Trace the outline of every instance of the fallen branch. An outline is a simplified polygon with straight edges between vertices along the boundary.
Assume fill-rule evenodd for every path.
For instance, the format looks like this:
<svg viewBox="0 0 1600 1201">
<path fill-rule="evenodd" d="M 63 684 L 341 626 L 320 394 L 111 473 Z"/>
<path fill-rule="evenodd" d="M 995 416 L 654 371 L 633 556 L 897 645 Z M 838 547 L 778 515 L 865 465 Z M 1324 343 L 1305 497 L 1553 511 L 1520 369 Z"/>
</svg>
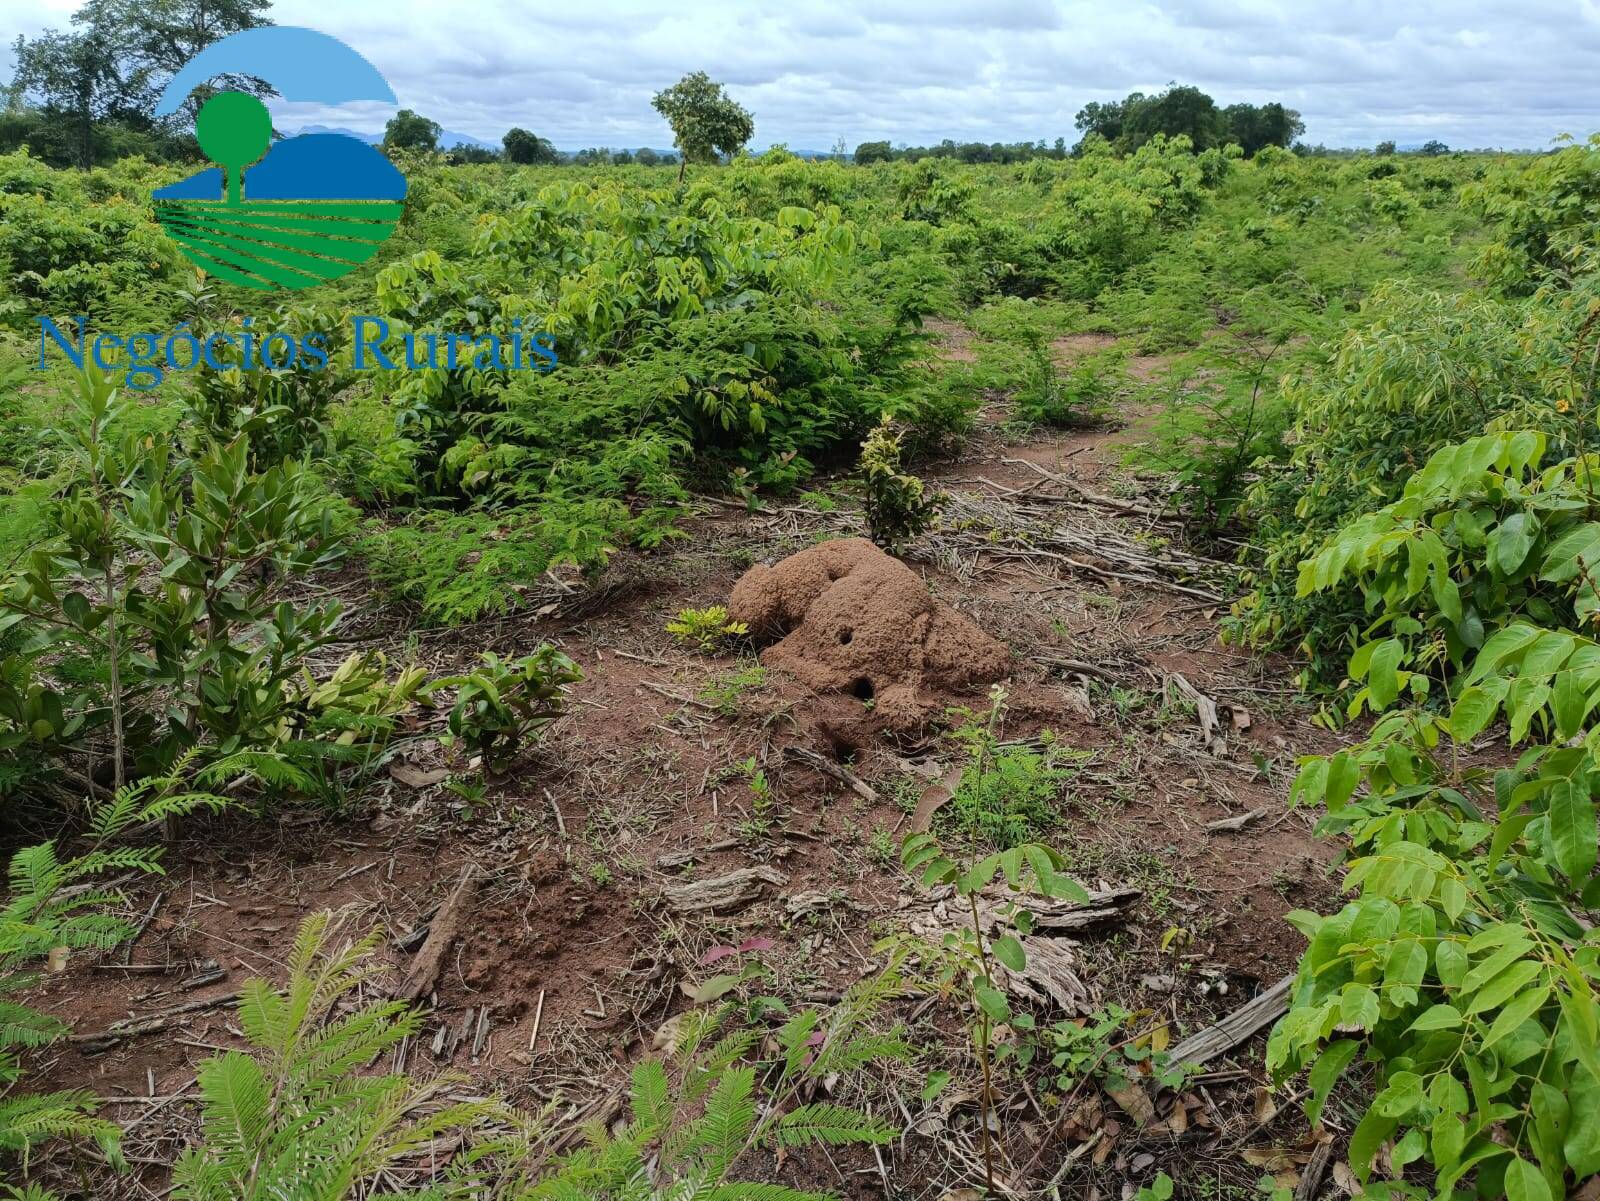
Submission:
<svg viewBox="0 0 1600 1201">
<path fill-rule="evenodd" d="M 435 986 L 447 952 L 456 936 L 462 914 L 474 890 L 476 865 L 468 864 L 455 888 L 432 922 L 427 936 L 395 994 L 398 1000 L 414 1002 L 429 994 Z"/>
<path fill-rule="evenodd" d="M 809 767 L 843 784 L 857 795 L 870 803 L 879 803 L 879 793 L 848 769 L 825 756 L 809 749 L 790 745 L 783 750 L 786 758 Z"/>
<path fill-rule="evenodd" d="M 1200 691 L 1180 673 L 1174 672 L 1168 674 L 1168 681 L 1176 687 L 1179 693 L 1195 705 L 1204 745 L 1207 751 L 1215 756 L 1221 757 L 1226 752 L 1226 742 L 1215 701 Z"/>
<path fill-rule="evenodd" d="M 1178 515 L 1135 503 L 1117 499 L 1092 491 L 1069 477 L 1051 471 L 1035 463 L 1021 459 L 1002 459 L 1002 463 L 1027 467 L 1052 482 L 1062 485 L 1092 504 L 1124 515 L 1144 517 L 1149 519 L 1176 522 L 1182 521 Z"/>
<path fill-rule="evenodd" d="M 1295 977 L 1287 976 L 1220 1021 L 1171 1048 L 1170 1059 L 1173 1064 L 1202 1064 L 1244 1042 L 1286 1012 L 1289 1006 L 1289 993 Z"/>
<path fill-rule="evenodd" d="M 169 1028 L 176 1017 L 236 1002 L 241 995 L 237 990 L 214 997 L 192 1001 L 114 1023 L 104 1031 L 96 1034 L 77 1034 L 70 1036 L 69 1041 L 83 1046 L 86 1052 L 94 1053 L 108 1049 L 123 1039 L 160 1032 Z"/>
<path fill-rule="evenodd" d="M 1207 823 L 1205 829 L 1210 832 L 1236 832 L 1241 830 L 1246 826 L 1266 814 L 1267 810 L 1262 808 Z"/>
<path fill-rule="evenodd" d="M 1030 894 L 1009 894 L 997 901 L 992 901 L 986 896 L 980 907 L 980 917 L 986 930 L 995 930 L 1010 923 L 1003 918 L 1003 914 L 1018 909 L 1026 909 L 1032 916 L 1033 930 L 1037 933 L 1065 933 L 1082 930 L 1106 921 L 1122 919 L 1126 909 L 1142 896 L 1141 890 L 1134 888 L 1122 888 L 1090 893 L 1088 902 L 1082 903 L 1041 897 Z"/>
</svg>

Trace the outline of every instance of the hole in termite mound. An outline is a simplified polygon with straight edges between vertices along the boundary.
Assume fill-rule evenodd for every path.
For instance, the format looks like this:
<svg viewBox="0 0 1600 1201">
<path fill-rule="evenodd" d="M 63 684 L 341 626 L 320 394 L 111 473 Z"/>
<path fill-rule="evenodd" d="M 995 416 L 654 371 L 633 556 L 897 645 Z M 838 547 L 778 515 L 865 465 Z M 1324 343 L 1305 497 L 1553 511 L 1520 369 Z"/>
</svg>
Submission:
<svg viewBox="0 0 1600 1201">
<path fill-rule="evenodd" d="M 850 684 L 850 694 L 864 703 L 873 700 L 876 694 L 876 690 L 871 680 L 865 677 L 859 677 Z"/>
</svg>

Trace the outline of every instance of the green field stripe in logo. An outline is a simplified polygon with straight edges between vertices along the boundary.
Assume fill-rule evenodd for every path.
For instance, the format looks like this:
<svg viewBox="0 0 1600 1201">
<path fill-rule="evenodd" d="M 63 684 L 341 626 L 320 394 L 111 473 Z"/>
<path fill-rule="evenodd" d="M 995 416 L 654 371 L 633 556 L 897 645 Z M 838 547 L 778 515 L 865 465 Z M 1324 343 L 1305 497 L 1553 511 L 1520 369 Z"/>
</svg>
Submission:
<svg viewBox="0 0 1600 1201">
<path fill-rule="evenodd" d="M 328 278 L 344 273 L 372 256 L 377 251 L 377 243 L 283 234 L 266 235 L 263 231 L 236 228 L 225 223 L 203 224 L 173 221 L 169 227 L 173 232 L 208 239 L 216 244 L 251 253 Z"/>
<path fill-rule="evenodd" d="M 212 258 L 195 247 L 186 244 L 183 251 L 190 259 L 208 273 L 232 283 L 258 290 L 272 290 L 279 286 L 271 281 L 235 269 Z"/>
<path fill-rule="evenodd" d="M 373 222 L 357 220 L 339 221 L 324 219 L 297 219 L 278 217 L 270 218 L 219 212 L 199 214 L 178 212 L 163 215 L 163 220 L 182 220 L 216 228 L 226 228 L 264 233 L 282 232 L 291 234 L 325 236 L 380 243 L 387 238 L 393 228 L 393 222 Z"/>
<path fill-rule="evenodd" d="M 234 265 L 285 287 L 296 288 L 308 286 L 324 277 L 297 270 L 247 254 L 243 254 L 215 242 L 208 237 L 171 230 L 168 234 L 181 244 L 191 249 L 200 251 L 212 258 Z"/>
<path fill-rule="evenodd" d="M 179 205 L 186 208 L 207 209 L 232 213 L 259 213 L 264 215 L 301 214 L 312 216 L 355 217 L 364 220 L 395 221 L 403 214 L 403 205 L 397 202 L 357 200 L 339 201 L 306 201 L 292 200 L 245 202 L 234 205 L 218 200 L 168 200 L 159 202 L 165 205 Z"/>
</svg>

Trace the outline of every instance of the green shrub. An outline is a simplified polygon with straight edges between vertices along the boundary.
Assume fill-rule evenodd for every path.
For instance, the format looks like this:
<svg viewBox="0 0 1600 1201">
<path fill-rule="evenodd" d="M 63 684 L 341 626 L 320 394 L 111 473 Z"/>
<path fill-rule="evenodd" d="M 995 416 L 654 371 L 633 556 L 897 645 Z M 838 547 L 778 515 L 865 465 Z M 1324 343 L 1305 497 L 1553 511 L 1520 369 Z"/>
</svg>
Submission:
<svg viewBox="0 0 1600 1201">
<path fill-rule="evenodd" d="M 568 656 L 546 643 L 531 654 L 507 662 L 491 652 L 480 653 L 478 666 L 465 674 L 434 681 L 430 690 L 455 689 L 455 698 L 447 720 L 449 733 L 482 757 L 487 768 L 498 771 L 508 764 L 532 737 L 565 712 L 567 688 L 584 678 L 580 669 Z"/>
<path fill-rule="evenodd" d="M 862 445 L 860 464 L 865 492 L 865 512 L 873 541 L 894 553 L 934 523 L 943 501 L 942 494 L 928 492 L 922 480 L 900 471 L 901 447 L 900 438 L 886 417 Z"/>
<path fill-rule="evenodd" d="M 198 1072 L 202 1118 L 202 1142 L 183 1151 L 173 1168 L 174 1196 L 184 1201 L 261 1201 L 286 1195 L 333 1201 L 364 1194 L 391 1169 L 449 1136 L 492 1135 L 515 1119 L 494 1101 L 451 1099 L 460 1077 L 442 1076 L 424 1084 L 399 1073 L 365 1075 L 362 1071 L 421 1029 L 421 1015 L 398 1000 L 350 1006 L 376 969 L 370 962 L 378 940 L 372 935 L 338 949 L 338 925 L 326 910 L 304 920 L 287 963 L 289 978 L 282 990 L 259 978 L 246 981 L 236 1017 L 252 1050 L 230 1052 L 205 1060 Z"/>
<path fill-rule="evenodd" d="M 712 653 L 728 642 L 746 636 L 749 632 L 746 623 L 730 621 L 726 607 L 718 605 L 703 609 L 683 608 L 664 628 L 680 645 L 691 646 L 706 654 Z"/>
</svg>

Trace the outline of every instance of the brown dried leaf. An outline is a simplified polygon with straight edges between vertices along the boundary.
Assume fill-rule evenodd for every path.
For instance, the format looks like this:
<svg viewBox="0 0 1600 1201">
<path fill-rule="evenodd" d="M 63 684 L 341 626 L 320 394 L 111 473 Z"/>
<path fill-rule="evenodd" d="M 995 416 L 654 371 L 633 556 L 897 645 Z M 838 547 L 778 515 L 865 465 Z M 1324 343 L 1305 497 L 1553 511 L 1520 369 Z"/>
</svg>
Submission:
<svg viewBox="0 0 1600 1201">
<path fill-rule="evenodd" d="M 1280 1171 L 1291 1170 L 1296 1167 L 1296 1157 L 1293 1152 L 1281 1147 L 1270 1146 L 1266 1147 L 1248 1147 L 1241 1149 L 1240 1156 L 1248 1164 L 1274 1174 Z"/>
<path fill-rule="evenodd" d="M 1145 1090 L 1140 1084 L 1131 1081 L 1121 1085 L 1108 1085 L 1105 1090 L 1119 1106 L 1141 1126 L 1147 1125 L 1155 1120 L 1156 1112 L 1153 1104 Z"/>
<path fill-rule="evenodd" d="M 1256 1122 L 1263 1126 L 1272 1121 L 1278 1112 L 1278 1107 L 1271 1094 L 1270 1090 L 1263 1086 L 1257 1086 L 1253 1093 L 1253 1110 Z"/>
<path fill-rule="evenodd" d="M 398 782 L 412 789 L 418 790 L 434 786 L 446 780 L 451 773 L 446 769 L 425 769 L 401 762 L 394 762 L 389 765 L 389 775 Z"/>
</svg>

